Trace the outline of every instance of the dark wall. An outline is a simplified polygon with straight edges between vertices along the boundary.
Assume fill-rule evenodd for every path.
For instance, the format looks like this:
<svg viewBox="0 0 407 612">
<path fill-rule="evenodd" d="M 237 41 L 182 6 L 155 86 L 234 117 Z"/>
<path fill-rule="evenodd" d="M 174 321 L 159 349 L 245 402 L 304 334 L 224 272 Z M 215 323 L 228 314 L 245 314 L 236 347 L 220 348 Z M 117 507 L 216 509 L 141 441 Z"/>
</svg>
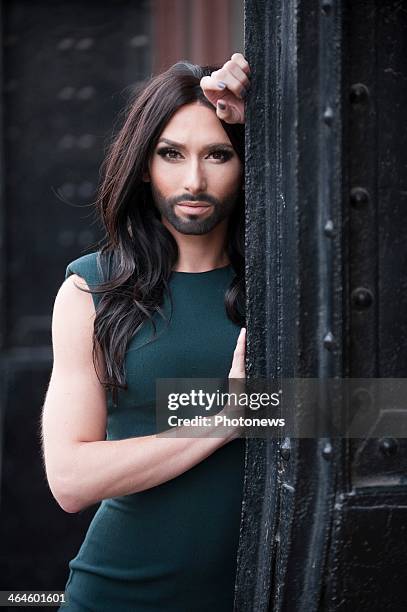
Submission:
<svg viewBox="0 0 407 612">
<path fill-rule="evenodd" d="M 332 419 L 344 409 L 350 418 L 357 410 L 360 398 L 367 415 L 376 415 L 377 404 L 366 388 L 368 378 L 407 378 L 407 205 L 406 199 L 407 17 L 406 4 L 395 0 L 297 0 L 245 0 L 246 55 L 252 68 L 251 92 L 247 102 L 246 187 L 248 351 L 247 367 L 248 377 L 362 379 L 361 386 L 347 404 L 339 395 L 329 415 Z M 246 475 L 236 592 L 236 610 L 263 612 L 402 612 L 406 603 L 407 444 L 394 427 L 391 436 L 380 434 L 384 414 L 395 410 L 406 416 L 405 396 L 389 401 L 363 439 L 329 435 L 303 439 L 291 437 L 247 440 Z M 323 384 L 316 408 L 328 405 Z"/>
<path fill-rule="evenodd" d="M 2 187 L 0 208 L 1 314 L 1 378 L 2 468 L 0 518 L 0 589 L 63 589 L 68 573 L 68 562 L 76 553 L 87 525 L 96 507 L 75 515 L 68 515 L 57 505 L 47 486 L 40 451 L 40 416 L 52 365 L 51 318 L 55 295 L 63 281 L 67 263 L 92 249 L 101 236 L 90 205 L 95 196 L 99 167 L 119 112 L 124 106 L 133 87 L 150 75 L 151 35 L 149 2 L 121 0 L 107 2 L 51 1 L 30 2 L 15 0 L 1 3 L 2 19 Z"/>
</svg>

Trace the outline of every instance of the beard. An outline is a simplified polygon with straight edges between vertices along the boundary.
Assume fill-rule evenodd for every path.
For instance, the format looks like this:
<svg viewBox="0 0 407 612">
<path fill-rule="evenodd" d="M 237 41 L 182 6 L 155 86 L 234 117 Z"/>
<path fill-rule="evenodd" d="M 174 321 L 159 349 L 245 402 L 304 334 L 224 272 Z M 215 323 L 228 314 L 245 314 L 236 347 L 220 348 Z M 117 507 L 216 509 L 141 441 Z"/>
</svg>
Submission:
<svg viewBox="0 0 407 612">
<path fill-rule="evenodd" d="M 196 197 L 187 194 L 171 198 L 165 198 L 158 189 L 151 184 L 151 190 L 154 203 L 161 216 L 167 220 L 179 233 L 190 235 L 202 235 L 208 233 L 224 220 L 230 217 L 234 209 L 239 196 L 240 189 L 226 197 L 220 200 L 208 194 L 203 194 Z M 212 208 L 203 213 L 195 214 L 186 212 L 182 213 L 177 212 L 176 205 L 184 201 L 189 201 L 197 204 L 201 202 L 204 205 L 212 204 Z"/>
</svg>

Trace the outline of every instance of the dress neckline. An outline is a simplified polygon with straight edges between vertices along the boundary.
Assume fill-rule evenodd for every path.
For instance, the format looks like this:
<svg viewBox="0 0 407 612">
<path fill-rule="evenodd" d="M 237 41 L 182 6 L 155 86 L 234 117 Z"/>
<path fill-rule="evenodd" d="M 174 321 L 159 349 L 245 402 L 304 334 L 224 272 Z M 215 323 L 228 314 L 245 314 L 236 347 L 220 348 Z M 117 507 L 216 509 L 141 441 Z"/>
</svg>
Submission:
<svg viewBox="0 0 407 612">
<path fill-rule="evenodd" d="M 227 265 L 222 267 L 215 268 L 207 271 L 199 272 L 194 272 L 172 271 L 171 274 L 180 275 L 195 276 L 199 276 L 212 274 L 217 272 L 224 271 L 230 268 L 231 268 L 231 263 Z"/>
</svg>

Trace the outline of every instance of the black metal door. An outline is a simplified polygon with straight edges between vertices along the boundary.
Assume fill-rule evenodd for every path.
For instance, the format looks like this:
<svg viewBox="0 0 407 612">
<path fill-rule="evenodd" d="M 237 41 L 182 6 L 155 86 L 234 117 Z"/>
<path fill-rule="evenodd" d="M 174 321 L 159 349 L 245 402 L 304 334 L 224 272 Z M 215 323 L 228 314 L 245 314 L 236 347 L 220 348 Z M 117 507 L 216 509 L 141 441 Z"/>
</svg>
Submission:
<svg viewBox="0 0 407 612">
<path fill-rule="evenodd" d="M 247 201 L 248 368 L 249 376 L 336 378 L 407 378 L 407 172 L 406 120 L 407 92 L 407 5 L 397 1 L 281 0 L 245 0 L 246 54 L 252 67 L 252 90 L 248 102 L 246 195 Z M 406 566 L 407 492 L 406 481 L 407 447 L 404 438 L 343 439 L 337 436 L 311 439 L 290 438 L 247 441 L 246 482 L 237 580 L 236 611 L 402 611 L 407 600 Z"/>
</svg>

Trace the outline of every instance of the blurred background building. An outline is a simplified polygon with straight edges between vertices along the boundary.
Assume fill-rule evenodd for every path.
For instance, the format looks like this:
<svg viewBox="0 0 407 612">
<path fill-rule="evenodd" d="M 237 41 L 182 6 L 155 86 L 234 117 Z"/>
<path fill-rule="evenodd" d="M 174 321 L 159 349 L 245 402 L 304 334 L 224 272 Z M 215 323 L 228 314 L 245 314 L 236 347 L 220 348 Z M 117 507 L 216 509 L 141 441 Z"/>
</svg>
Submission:
<svg viewBox="0 0 407 612">
<path fill-rule="evenodd" d="M 105 149 L 120 121 L 120 113 L 134 88 L 152 74 L 161 72 L 181 58 L 202 64 L 225 62 L 235 50 L 244 52 L 243 31 L 243 0 L 107 0 L 100 2 L 49 0 L 6 0 L 1 2 L 2 82 L 0 245 L 0 317 L 0 407 L 1 413 L 0 590 L 21 589 L 63 589 L 68 573 L 67 563 L 76 553 L 87 526 L 97 507 L 72 515 L 65 514 L 54 500 L 47 486 L 40 451 L 40 416 L 52 366 L 51 323 L 53 303 L 69 262 L 94 249 L 101 236 L 92 208 Z"/>
</svg>

